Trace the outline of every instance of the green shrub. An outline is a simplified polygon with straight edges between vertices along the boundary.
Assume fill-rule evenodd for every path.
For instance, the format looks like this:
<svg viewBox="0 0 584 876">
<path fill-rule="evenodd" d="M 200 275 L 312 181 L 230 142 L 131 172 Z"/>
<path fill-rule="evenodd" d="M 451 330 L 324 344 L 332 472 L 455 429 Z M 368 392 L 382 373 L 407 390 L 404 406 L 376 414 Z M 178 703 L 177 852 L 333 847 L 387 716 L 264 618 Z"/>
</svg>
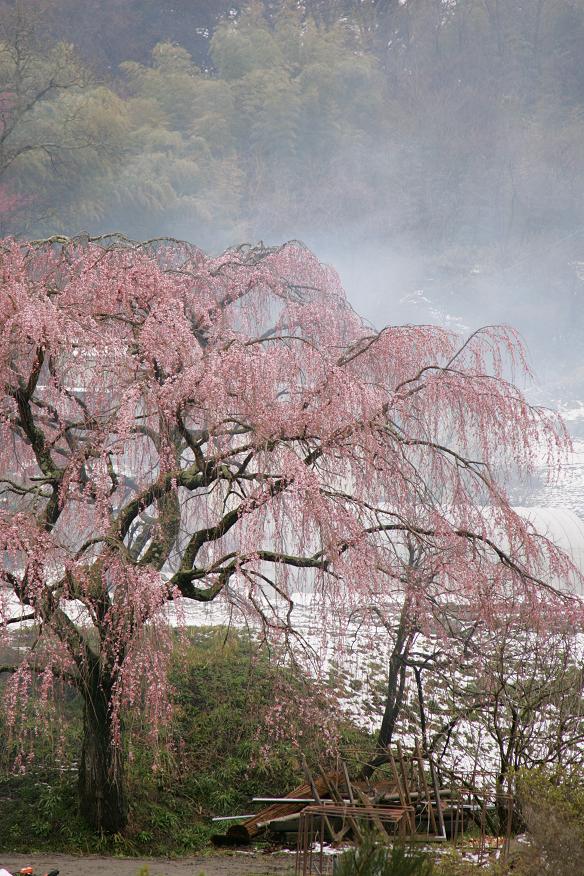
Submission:
<svg viewBox="0 0 584 876">
<path fill-rule="evenodd" d="M 584 876 L 584 776 L 579 772 L 558 768 L 552 771 L 541 769 L 522 772 L 518 778 L 518 791 L 521 813 L 527 829 L 529 842 L 522 850 L 520 857 L 521 873 L 527 876 L 541 876 L 548 873 L 554 876 Z"/>
<path fill-rule="evenodd" d="M 378 842 L 374 833 L 366 836 L 361 844 L 340 856 L 335 863 L 334 872 L 335 876 L 430 876 L 433 872 L 433 864 L 427 855 L 400 844 L 395 844 L 390 848 Z"/>
</svg>

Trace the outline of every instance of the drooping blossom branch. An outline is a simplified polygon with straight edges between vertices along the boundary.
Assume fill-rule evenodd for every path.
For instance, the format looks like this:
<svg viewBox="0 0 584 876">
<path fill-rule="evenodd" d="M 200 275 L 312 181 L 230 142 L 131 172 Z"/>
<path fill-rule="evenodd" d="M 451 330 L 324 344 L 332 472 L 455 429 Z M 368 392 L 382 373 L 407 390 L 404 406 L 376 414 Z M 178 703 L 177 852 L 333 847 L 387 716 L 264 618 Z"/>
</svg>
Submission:
<svg viewBox="0 0 584 876">
<path fill-rule="evenodd" d="M 561 424 L 549 411 L 532 407 L 510 379 L 527 368 L 520 342 L 511 329 L 489 326 L 465 340 L 434 326 L 394 326 L 374 333 L 348 305 L 337 275 L 298 243 L 277 247 L 240 247 L 213 258 L 185 243 L 169 239 L 140 244 L 113 236 L 91 240 L 58 238 L 34 243 L 3 242 L 0 252 L 0 386 L 0 543 L 3 593 L 0 622 L 6 631 L 20 609 L 60 642 L 82 692 L 90 689 L 98 671 L 119 743 L 119 710 L 145 695 L 155 723 L 165 713 L 164 660 L 148 660 L 149 636 L 168 642 L 168 608 L 183 601 L 223 601 L 285 636 L 295 624 L 294 594 L 304 588 L 322 613 L 324 628 L 371 604 L 386 614 L 408 603 L 419 627 L 439 603 L 488 617 L 498 609 L 537 613 L 564 604 L 564 611 L 580 612 L 579 604 L 562 590 L 578 584 L 579 572 L 559 550 L 512 510 L 502 483 L 502 472 L 533 470 L 543 457 L 557 467 L 569 443 Z"/>
</svg>

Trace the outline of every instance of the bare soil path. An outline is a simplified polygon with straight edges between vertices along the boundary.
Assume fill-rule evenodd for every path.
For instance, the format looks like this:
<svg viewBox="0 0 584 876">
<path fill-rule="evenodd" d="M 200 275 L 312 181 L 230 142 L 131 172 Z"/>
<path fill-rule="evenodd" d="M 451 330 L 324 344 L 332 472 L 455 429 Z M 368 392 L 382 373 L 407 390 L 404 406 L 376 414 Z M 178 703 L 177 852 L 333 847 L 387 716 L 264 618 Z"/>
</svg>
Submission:
<svg viewBox="0 0 584 876">
<path fill-rule="evenodd" d="M 58 869 L 61 876 L 137 876 L 141 872 L 150 876 L 241 876 L 292 876 L 294 869 L 294 854 L 264 854 L 253 852 L 240 852 L 206 855 L 172 860 L 159 858 L 153 859 L 123 858 L 95 856 L 79 857 L 56 854 L 51 856 L 41 855 L 7 855 L 0 852 L 0 867 L 13 874 L 23 867 L 32 866 L 36 876 L 43 874 L 52 869 Z"/>
</svg>

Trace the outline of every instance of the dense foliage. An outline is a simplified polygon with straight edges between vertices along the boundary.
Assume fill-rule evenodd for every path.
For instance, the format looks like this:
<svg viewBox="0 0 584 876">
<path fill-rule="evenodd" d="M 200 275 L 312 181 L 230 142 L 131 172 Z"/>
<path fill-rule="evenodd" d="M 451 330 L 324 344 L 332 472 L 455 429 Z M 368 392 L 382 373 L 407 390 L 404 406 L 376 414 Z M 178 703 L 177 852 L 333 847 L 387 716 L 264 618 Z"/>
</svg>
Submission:
<svg viewBox="0 0 584 876">
<path fill-rule="evenodd" d="M 579 50 L 584 34 L 584 8 L 572 0 L 549 0 L 524 7 L 516 2 L 398 3 L 385 17 L 371 4 L 351 4 L 344 16 L 340 4 L 331 4 L 326 15 L 320 4 L 253 4 L 231 17 L 220 4 L 191 4 L 177 34 L 160 4 L 141 5 L 139 14 L 130 0 L 68 15 L 66 0 L 54 0 L 47 9 L 20 1 L 21 17 L 3 16 L 0 88 L 8 105 L 4 119 L 19 118 L 5 150 L 23 142 L 32 147 L 11 166 L 11 184 L 19 194 L 39 200 L 27 208 L 27 224 L 47 228 L 46 203 L 56 210 L 48 223 L 68 229 L 122 220 L 126 232 L 141 236 L 164 228 L 206 243 L 204 233 L 227 233 L 230 241 L 241 237 L 236 231 L 270 226 L 275 236 L 296 227 L 325 230 L 328 221 L 370 224 L 367 232 L 390 238 L 405 234 L 439 247 L 509 245 L 521 238 L 544 239 L 549 229 L 570 231 L 582 222 L 579 188 L 584 170 L 579 159 L 581 88 Z M 106 46 L 116 46 L 116 61 L 105 77 L 90 55 Z M 89 27 L 107 28 L 111 39 L 88 40 Z M 45 40 L 56 33 L 69 44 L 47 49 Z M 121 18 L 131 24 L 134 42 L 120 28 Z M 197 52 L 193 44 L 202 37 L 205 51 Z M 381 35 L 393 37 L 383 51 Z M 43 167 L 46 181 L 33 172 Z M 39 99 L 21 115 L 35 95 Z M 16 218 L 10 228 L 23 227 Z"/>
<path fill-rule="evenodd" d="M 530 843 L 518 855 L 518 870 L 526 876 L 536 876 L 543 872 L 552 872 L 557 876 L 582 876 L 584 872 L 584 779 L 582 770 L 557 768 L 527 771 L 520 774 L 518 783 L 524 822 L 529 834 Z"/>
<path fill-rule="evenodd" d="M 397 843 L 390 849 L 382 843 L 376 842 L 375 834 L 367 835 L 357 847 L 341 855 L 335 866 L 335 876 L 431 876 L 434 871 L 430 857 L 422 852 L 407 848 Z"/>
</svg>

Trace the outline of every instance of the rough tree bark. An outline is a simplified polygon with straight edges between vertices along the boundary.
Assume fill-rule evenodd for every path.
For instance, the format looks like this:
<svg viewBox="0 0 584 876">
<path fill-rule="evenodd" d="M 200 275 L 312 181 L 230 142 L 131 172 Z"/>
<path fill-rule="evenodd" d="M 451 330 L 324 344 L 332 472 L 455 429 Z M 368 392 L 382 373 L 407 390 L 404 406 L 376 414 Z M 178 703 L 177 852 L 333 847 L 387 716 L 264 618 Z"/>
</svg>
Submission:
<svg viewBox="0 0 584 876">
<path fill-rule="evenodd" d="M 97 830 L 107 833 L 119 833 L 126 827 L 128 812 L 122 753 L 115 747 L 112 723 L 112 681 L 103 675 L 95 665 L 84 691 L 84 710 L 82 752 L 79 766 L 78 785 L 80 811 L 85 820 Z"/>
</svg>

